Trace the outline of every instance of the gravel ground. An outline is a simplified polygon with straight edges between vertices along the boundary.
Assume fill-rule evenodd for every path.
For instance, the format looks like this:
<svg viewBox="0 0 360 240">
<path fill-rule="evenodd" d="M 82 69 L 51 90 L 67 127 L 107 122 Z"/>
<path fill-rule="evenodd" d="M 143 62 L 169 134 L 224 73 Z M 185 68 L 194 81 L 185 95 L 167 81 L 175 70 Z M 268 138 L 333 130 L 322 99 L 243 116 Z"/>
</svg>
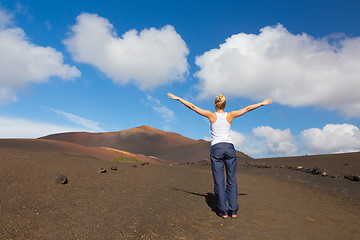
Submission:
<svg viewBox="0 0 360 240">
<path fill-rule="evenodd" d="M 210 165 L 193 164 L 165 166 L 124 163 L 113 163 L 74 148 L 67 150 L 56 145 L 31 145 L 24 140 L 19 144 L 5 144 L 4 140 L 0 144 L 0 213 L 0 239 L 278 239 L 357 239 L 360 233 L 358 225 L 360 218 L 359 205 L 348 197 L 341 197 L 341 192 L 354 191 L 359 188 L 360 183 L 338 178 L 333 179 L 282 168 L 269 169 L 243 166 L 239 164 L 238 176 L 239 202 L 238 218 L 225 220 L 216 215 L 216 204 L 212 192 L 213 185 Z M 61 173 L 69 179 L 67 184 L 55 184 L 55 179 Z M 105 168 L 107 173 L 98 173 L 98 168 Z M 117 165 L 117 170 L 110 170 L 112 165 Z"/>
</svg>

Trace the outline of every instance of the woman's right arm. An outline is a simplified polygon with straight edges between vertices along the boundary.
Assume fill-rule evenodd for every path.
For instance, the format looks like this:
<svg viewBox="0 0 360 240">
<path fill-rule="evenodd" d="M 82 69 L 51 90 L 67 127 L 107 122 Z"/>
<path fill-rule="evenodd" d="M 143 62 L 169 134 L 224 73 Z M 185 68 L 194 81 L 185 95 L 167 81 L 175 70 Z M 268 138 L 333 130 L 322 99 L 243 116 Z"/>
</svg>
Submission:
<svg viewBox="0 0 360 240">
<path fill-rule="evenodd" d="M 209 122 L 214 122 L 212 121 L 213 119 L 215 114 L 208 110 L 205 110 L 200 108 L 196 106 L 190 102 L 179 97 L 171 93 L 168 93 L 169 98 L 176 100 L 177 100 L 190 109 L 199 114 L 206 117 L 211 121 Z"/>
</svg>

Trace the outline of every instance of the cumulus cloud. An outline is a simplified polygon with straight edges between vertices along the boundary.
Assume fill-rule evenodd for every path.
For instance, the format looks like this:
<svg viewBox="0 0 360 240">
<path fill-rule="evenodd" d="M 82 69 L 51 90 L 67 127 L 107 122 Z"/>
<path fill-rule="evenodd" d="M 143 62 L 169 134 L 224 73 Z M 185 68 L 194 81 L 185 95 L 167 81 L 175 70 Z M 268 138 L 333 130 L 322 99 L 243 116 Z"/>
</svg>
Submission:
<svg viewBox="0 0 360 240">
<path fill-rule="evenodd" d="M 265 138 L 265 142 L 267 150 L 266 151 L 266 155 L 273 156 L 286 156 L 295 155 L 299 153 L 298 150 L 297 145 L 296 147 L 294 136 L 291 134 L 290 129 L 281 130 L 279 129 L 274 129 L 268 126 L 262 126 L 260 127 L 254 128 L 252 132 L 255 136 Z"/>
<path fill-rule="evenodd" d="M 18 118 L 0 117 L 0 138 L 36 138 L 56 133 L 67 132 L 79 131 L 82 129 L 71 127 L 65 126 L 61 126 L 47 123 L 39 122 Z"/>
<path fill-rule="evenodd" d="M 250 133 L 242 133 L 232 130 L 230 131 L 231 137 L 234 143 L 235 148 L 239 151 L 243 152 L 248 155 L 254 157 L 266 157 L 289 156 L 299 154 L 299 152 L 295 141 L 295 137 L 291 134 L 289 129 L 283 130 L 278 129 L 274 129 L 268 126 L 263 126 L 252 129 L 254 130 Z M 211 141 L 211 137 L 204 137 L 203 140 Z"/>
<path fill-rule="evenodd" d="M 245 141 L 246 141 L 246 137 L 242 134 L 239 132 L 235 132 L 237 131 L 230 130 L 230 135 L 235 147 L 235 148 L 239 148 L 240 146 L 244 145 Z"/>
<path fill-rule="evenodd" d="M 263 126 L 254 128 L 251 133 L 242 133 L 234 131 L 231 131 L 231 135 L 236 149 L 252 157 L 260 158 L 265 157 L 280 157 L 301 155 L 310 154 L 327 154 L 351 152 L 355 152 L 360 151 L 360 129 L 354 125 L 348 124 L 328 124 L 321 129 L 317 128 L 312 128 L 304 130 L 296 136 L 292 135 L 289 129 L 282 130 L 280 129 L 275 129 L 269 126 Z M 205 140 L 210 141 L 210 137 L 204 137 Z"/>
<path fill-rule="evenodd" d="M 241 133 L 236 131 L 230 130 L 230 135 L 236 149 L 241 149 L 241 148 L 244 144 L 246 141 L 246 137 L 245 135 Z M 211 141 L 211 137 L 206 136 L 202 138 L 207 141 Z"/>
<path fill-rule="evenodd" d="M 71 27 L 72 32 L 70 37 L 63 41 L 75 61 L 90 64 L 96 67 L 116 83 L 125 84 L 131 81 L 143 90 L 151 89 L 159 85 L 163 85 L 173 81 L 182 80 L 188 72 L 188 65 L 186 57 L 190 53 L 185 42 L 172 26 L 168 25 L 160 29 L 151 28 L 142 30 L 139 34 L 136 30 L 130 30 L 120 37 L 115 33 L 113 25 L 106 19 L 95 14 L 83 13 L 77 17 L 75 25 Z"/>
<path fill-rule="evenodd" d="M 95 122 L 91 120 L 86 119 L 82 117 L 80 117 L 71 113 L 69 113 L 59 110 L 50 108 L 46 108 L 53 112 L 65 118 L 69 121 L 79 125 L 89 130 L 94 131 L 100 131 L 104 130 L 100 127 L 98 122 Z"/>
<path fill-rule="evenodd" d="M 80 76 L 80 72 L 76 68 L 66 64 L 64 64 L 62 53 L 57 51 L 53 48 L 39 46 L 32 43 L 27 39 L 23 30 L 17 27 L 11 28 L 7 28 L 10 21 L 10 17 L 0 9 L 0 82 L 0 104 L 2 104 L 17 100 L 16 92 L 25 86 L 30 83 L 41 83 L 46 82 L 49 78 L 53 76 L 61 78 L 65 80 L 74 78 Z"/>
<path fill-rule="evenodd" d="M 259 148 L 259 146 L 244 146 L 244 148 L 239 150 L 241 151 L 247 155 L 256 158 L 271 157 L 273 156 L 266 156 L 265 153 L 267 152 L 266 149 L 262 148 L 263 147 Z M 263 143 L 260 145 L 264 145 Z"/>
<path fill-rule="evenodd" d="M 321 129 L 317 128 L 313 128 L 305 130 L 301 132 L 302 142 L 304 148 L 308 150 L 310 154 L 333 153 L 338 153 L 360 151 L 360 132 L 359 128 L 353 125 L 347 124 L 328 124 Z"/>
<path fill-rule="evenodd" d="M 294 35 L 287 31 L 281 24 L 261 29 L 259 35 L 242 33 L 231 36 L 217 49 L 213 49 L 196 58 L 196 64 L 201 68 L 195 75 L 200 79 L 200 97 L 214 96 L 220 92 L 234 96 L 250 98 L 254 100 L 261 100 L 271 96 L 277 103 L 293 106 L 320 106 L 330 110 L 337 110 L 346 115 L 360 117 L 360 82 L 360 37 L 349 38 L 345 37 L 338 37 L 318 39 L 310 36 L 305 33 Z"/>
</svg>

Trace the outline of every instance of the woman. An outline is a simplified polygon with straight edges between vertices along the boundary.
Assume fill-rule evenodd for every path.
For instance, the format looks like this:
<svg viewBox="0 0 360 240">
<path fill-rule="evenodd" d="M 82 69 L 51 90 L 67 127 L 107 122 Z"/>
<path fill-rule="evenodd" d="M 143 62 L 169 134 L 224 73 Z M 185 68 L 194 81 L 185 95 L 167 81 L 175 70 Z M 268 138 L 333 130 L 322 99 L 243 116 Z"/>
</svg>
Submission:
<svg viewBox="0 0 360 240">
<path fill-rule="evenodd" d="M 237 217 L 238 204 L 237 203 L 237 182 L 236 178 L 237 174 L 236 167 L 236 152 L 230 136 L 230 127 L 233 119 L 262 106 L 268 105 L 272 103 L 272 99 L 266 99 L 262 102 L 248 106 L 237 111 L 227 112 L 223 112 L 226 105 L 226 99 L 221 93 L 215 100 L 215 108 L 216 112 L 214 113 L 208 110 L 204 110 L 185 100 L 171 93 L 168 93 L 169 98 L 177 100 L 190 109 L 203 116 L 208 118 L 211 124 L 211 150 L 210 155 L 212 170 L 214 181 L 214 193 L 217 197 L 218 202 L 219 216 L 225 219 L 230 217 L 235 218 Z M 225 190 L 224 165 L 226 170 L 226 176 L 227 184 Z"/>
</svg>

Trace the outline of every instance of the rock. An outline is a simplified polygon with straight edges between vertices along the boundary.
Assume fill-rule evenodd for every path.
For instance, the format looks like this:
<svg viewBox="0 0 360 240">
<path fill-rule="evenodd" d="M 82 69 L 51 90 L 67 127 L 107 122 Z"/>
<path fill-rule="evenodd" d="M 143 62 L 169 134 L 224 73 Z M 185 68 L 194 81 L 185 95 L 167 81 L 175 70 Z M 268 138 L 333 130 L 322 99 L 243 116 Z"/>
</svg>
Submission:
<svg viewBox="0 0 360 240">
<path fill-rule="evenodd" d="M 205 160 L 201 160 L 197 162 L 198 164 L 207 165 L 208 165 L 209 162 L 208 161 L 204 159 Z"/>
<path fill-rule="evenodd" d="M 344 178 L 345 178 L 352 181 L 360 181 L 360 176 L 358 175 L 345 175 Z"/>
<path fill-rule="evenodd" d="M 59 184 L 64 184 L 68 183 L 68 180 L 66 176 L 62 175 L 58 175 L 55 179 L 55 182 Z"/>
<path fill-rule="evenodd" d="M 352 176 L 347 174 L 343 176 L 345 177 L 343 178 L 351 180 L 352 178 Z"/>
<path fill-rule="evenodd" d="M 325 177 L 328 176 L 328 173 L 325 171 L 321 173 L 321 176 Z"/>
<path fill-rule="evenodd" d="M 117 166 L 111 166 L 111 168 L 109 169 L 114 170 L 118 170 Z"/>
<path fill-rule="evenodd" d="M 106 169 L 102 168 L 99 168 L 98 171 L 98 173 L 106 173 Z"/>
<path fill-rule="evenodd" d="M 136 168 L 137 166 L 138 165 L 133 164 L 135 165 L 133 165 L 131 166 Z"/>
<path fill-rule="evenodd" d="M 315 167 L 309 172 L 315 175 L 317 174 L 321 174 L 321 170 L 319 168 Z"/>
<path fill-rule="evenodd" d="M 297 168 L 295 169 L 300 171 L 303 170 L 303 167 L 299 165 L 300 166 L 295 167 Z"/>
<path fill-rule="evenodd" d="M 148 165 L 150 163 L 148 162 L 145 162 L 141 163 L 141 165 Z"/>
<path fill-rule="evenodd" d="M 339 178 L 341 176 L 338 174 L 333 174 L 329 177 L 334 178 Z"/>
</svg>

